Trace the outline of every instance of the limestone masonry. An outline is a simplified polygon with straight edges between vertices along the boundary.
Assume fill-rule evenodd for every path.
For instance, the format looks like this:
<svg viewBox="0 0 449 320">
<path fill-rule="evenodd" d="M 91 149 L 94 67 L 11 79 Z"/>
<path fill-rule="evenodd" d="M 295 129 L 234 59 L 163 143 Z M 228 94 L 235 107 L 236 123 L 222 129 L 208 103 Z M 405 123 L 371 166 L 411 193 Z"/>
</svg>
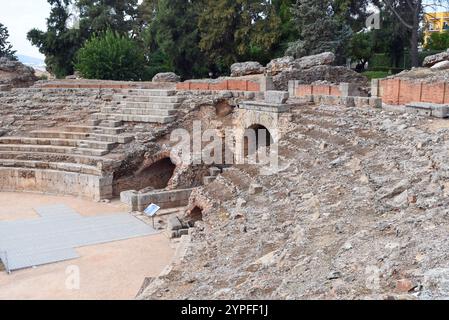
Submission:
<svg viewBox="0 0 449 320">
<path fill-rule="evenodd" d="M 372 82 L 346 68 L 333 66 L 334 55 L 326 53 L 296 60 L 289 56 L 274 60 L 266 66 L 251 62 L 234 65 L 232 77 L 182 81 L 174 74 L 160 74 L 151 82 L 120 82 L 75 79 L 31 82 L 14 80 L 9 74 L 0 91 L 0 190 L 75 196 L 97 201 L 119 199 L 133 212 L 143 211 L 151 202 L 160 205 L 166 218 L 167 236 L 181 239 L 175 261 L 161 276 L 144 282 L 139 299 L 311 299 L 374 298 L 417 299 L 448 298 L 449 291 L 446 285 L 448 253 L 446 248 L 449 184 L 447 157 L 449 136 L 449 80 L 442 69 L 421 68 Z M 199 123 L 203 131 L 211 130 L 223 141 L 223 158 L 230 155 L 232 162 L 222 161 L 186 163 L 171 135 L 177 129 L 191 134 Z M 235 160 L 261 157 L 262 146 L 271 151 L 276 150 L 276 166 L 241 163 Z M 256 139 L 256 150 L 252 154 L 247 135 L 257 131 L 265 132 L 265 139 Z M 189 136 L 192 147 L 205 147 L 205 141 L 198 141 Z M 432 66 L 445 61 L 445 55 L 428 60 Z M 194 158 L 203 157 L 202 150 L 192 152 Z M 228 140 L 227 129 L 232 129 L 234 136 Z"/>
</svg>

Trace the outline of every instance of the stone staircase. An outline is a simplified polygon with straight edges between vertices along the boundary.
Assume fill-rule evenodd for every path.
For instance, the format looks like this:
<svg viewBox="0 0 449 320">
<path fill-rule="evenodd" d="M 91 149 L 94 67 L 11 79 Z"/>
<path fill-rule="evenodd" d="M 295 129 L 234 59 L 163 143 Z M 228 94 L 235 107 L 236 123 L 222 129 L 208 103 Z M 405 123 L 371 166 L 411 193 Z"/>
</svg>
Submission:
<svg viewBox="0 0 449 320">
<path fill-rule="evenodd" d="M 27 137 L 4 136 L 0 138 L 0 187 L 2 191 L 21 191 L 42 192 L 56 194 L 68 194 L 91 198 L 98 200 L 112 197 L 112 174 L 119 161 L 106 157 L 110 152 L 120 144 L 125 144 L 133 141 L 134 137 L 124 133 L 123 123 L 119 121 L 109 121 L 92 120 L 83 125 L 71 125 L 58 130 L 31 131 Z"/>
<path fill-rule="evenodd" d="M 177 111 L 184 99 L 182 96 L 177 96 L 175 90 L 158 90 L 135 89 L 131 90 L 124 90 L 112 97 L 112 104 L 101 109 L 101 113 L 95 114 L 94 118 L 98 120 L 107 120 L 131 122 L 156 123 L 161 124 L 166 124 L 174 121 L 176 118 Z"/>
</svg>

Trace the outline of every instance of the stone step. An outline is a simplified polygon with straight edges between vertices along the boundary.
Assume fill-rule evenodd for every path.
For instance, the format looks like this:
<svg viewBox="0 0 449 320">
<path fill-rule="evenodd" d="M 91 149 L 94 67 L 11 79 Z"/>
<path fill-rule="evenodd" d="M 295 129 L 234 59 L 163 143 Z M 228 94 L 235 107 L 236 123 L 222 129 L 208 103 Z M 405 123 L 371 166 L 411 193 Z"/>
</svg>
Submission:
<svg viewBox="0 0 449 320">
<path fill-rule="evenodd" d="M 123 108 L 117 107 L 119 108 L 109 107 L 104 107 L 101 111 L 102 113 L 113 114 L 119 113 L 122 114 L 140 115 L 159 116 L 167 116 L 176 115 L 178 111 L 174 110 L 170 110 L 166 109 L 167 110 L 155 109 L 150 109 L 128 108 Z"/>
<path fill-rule="evenodd" d="M 121 121 L 130 122 L 156 123 L 163 124 L 169 123 L 175 120 L 177 118 L 174 116 L 160 116 L 140 115 L 136 115 L 116 114 L 96 114 L 97 117 L 107 119 L 108 117 L 112 117 Z"/>
<path fill-rule="evenodd" d="M 206 186 L 210 184 L 216 180 L 218 178 L 215 176 L 207 176 L 203 178 L 203 184 Z"/>
<path fill-rule="evenodd" d="M 122 102 L 124 103 L 120 103 L 116 104 L 121 108 L 134 108 L 150 110 L 156 109 L 169 110 L 177 110 L 182 105 L 179 103 L 159 103 L 139 102 Z"/>
<path fill-rule="evenodd" d="M 74 147 L 92 149 L 98 149 L 102 150 L 109 151 L 116 147 L 116 143 L 85 140 L 62 139 L 56 138 L 39 138 L 17 137 L 4 137 L 0 139 L 0 144 L 9 144 L 42 145 L 55 146 Z"/>
<path fill-rule="evenodd" d="M 96 120 L 87 120 L 86 124 L 90 126 L 98 126 L 101 122 L 102 121 Z"/>
<path fill-rule="evenodd" d="M 99 121 L 101 120 L 97 120 L 95 121 L 100 122 L 96 125 L 99 126 L 110 128 L 118 128 L 123 126 L 123 122 L 121 121 L 111 120 L 107 120 Z"/>
<path fill-rule="evenodd" d="M 116 95 L 114 96 L 113 97 L 113 101 L 124 102 L 135 102 L 156 103 L 182 103 L 185 99 L 184 97 L 178 96 L 170 96 L 166 97 L 162 96 L 159 97 L 155 96 L 130 96 L 120 95 Z"/>
<path fill-rule="evenodd" d="M 0 159 L 23 160 L 29 160 L 53 162 L 61 162 L 81 164 L 86 165 L 93 166 L 97 167 L 99 164 L 105 167 L 114 167 L 114 160 L 106 159 L 101 157 L 85 155 L 68 154 L 58 153 L 47 153 L 35 152 L 13 151 L 0 151 Z"/>
<path fill-rule="evenodd" d="M 72 172 L 84 174 L 96 175 L 100 176 L 102 175 L 102 171 L 96 167 L 92 166 L 75 163 L 53 162 L 26 160 L 4 159 L 0 159 L 0 167 L 28 168 L 33 169 L 41 169 L 46 170 L 50 169 L 52 170 Z"/>
<path fill-rule="evenodd" d="M 55 138 L 66 139 L 87 140 L 91 140 L 105 142 L 124 144 L 134 141 L 134 136 L 128 135 L 112 135 L 91 133 L 73 132 L 67 132 L 45 131 L 34 131 L 30 133 L 30 135 L 37 138 Z"/>
<path fill-rule="evenodd" d="M 66 130 L 71 132 L 86 133 L 104 134 L 107 135 L 116 135 L 125 132 L 125 128 L 122 127 L 118 128 L 101 127 L 87 126 L 68 126 L 67 125 Z"/>
<path fill-rule="evenodd" d="M 175 96 L 177 92 L 176 90 L 164 90 L 144 89 L 131 89 L 129 90 L 121 90 L 122 94 L 126 95 L 147 96 L 158 96 L 156 97 L 164 96 L 162 97 L 171 96 Z"/>
<path fill-rule="evenodd" d="M 210 176 L 216 177 L 222 173 L 222 170 L 219 168 L 215 167 L 211 167 L 209 170 L 210 174 Z"/>
<path fill-rule="evenodd" d="M 29 152 L 53 153 L 70 154 L 75 154 L 100 157 L 105 155 L 110 152 L 106 150 L 95 149 L 81 148 L 70 147 L 54 146 L 48 146 L 17 144 L 19 145 L 7 144 L 0 145 L 0 151 L 6 151 Z"/>
</svg>

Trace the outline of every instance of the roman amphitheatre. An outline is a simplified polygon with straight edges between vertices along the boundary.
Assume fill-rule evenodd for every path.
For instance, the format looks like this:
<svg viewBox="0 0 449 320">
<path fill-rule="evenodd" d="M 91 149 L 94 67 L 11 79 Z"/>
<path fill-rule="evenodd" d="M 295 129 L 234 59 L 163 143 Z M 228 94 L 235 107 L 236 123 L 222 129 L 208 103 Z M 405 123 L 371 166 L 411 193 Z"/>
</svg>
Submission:
<svg viewBox="0 0 449 320">
<path fill-rule="evenodd" d="M 447 156 L 449 136 L 449 89 L 445 72 L 430 67 L 446 59 L 447 55 L 429 59 L 429 66 L 371 82 L 347 68 L 335 66 L 332 52 L 295 59 L 288 57 L 273 60 L 266 66 L 253 62 L 234 64 L 230 78 L 179 81 L 174 74 L 161 74 L 152 82 L 124 82 L 76 79 L 36 81 L 31 71 L 18 63 L 0 60 L 0 256 L 3 264 L 0 279 L 0 299 L 436 299 L 449 297 L 446 241 L 447 237 L 449 181 Z M 203 129 L 215 132 L 232 152 L 232 159 L 251 157 L 245 138 L 252 131 L 264 132 L 268 149 L 276 149 L 277 165 L 227 162 L 185 164 L 170 136 L 173 131 L 181 129 L 191 133 L 198 121 Z M 143 212 L 151 203 L 161 207 L 154 221 Z M 71 287 L 72 271 L 79 274 L 79 286 Z M 236 133 L 231 143 L 224 138 L 227 128 Z M 257 140 L 255 152 L 267 151 L 261 142 Z"/>
</svg>

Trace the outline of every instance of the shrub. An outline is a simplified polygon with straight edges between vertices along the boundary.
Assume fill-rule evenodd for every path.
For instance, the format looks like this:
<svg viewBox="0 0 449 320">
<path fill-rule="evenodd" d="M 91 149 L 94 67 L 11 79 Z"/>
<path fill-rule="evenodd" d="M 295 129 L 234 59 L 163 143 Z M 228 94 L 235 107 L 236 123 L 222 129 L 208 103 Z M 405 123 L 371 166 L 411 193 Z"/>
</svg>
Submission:
<svg viewBox="0 0 449 320">
<path fill-rule="evenodd" d="M 85 78 L 89 79 L 133 81 L 141 80 L 144 73 L 146 62 L 145 56 L 143 50 L 139 47 L 135 41 L 125 36 L 120 35 L 111 31 L 108 31 L 102 35 L 97 35 L 88 40 L 78 52 L 77 57 L 77 62 L 75 67 L 81 74 Z"/>
<path fill-rule="evenodd" d="M 426 49 L 433 50 L 445 50 L 449 48 L 449 31 L 445 31 L 440 33 L 441 32 L 432 33 L 427 42 L 425 46 Z"/>
</svg>

